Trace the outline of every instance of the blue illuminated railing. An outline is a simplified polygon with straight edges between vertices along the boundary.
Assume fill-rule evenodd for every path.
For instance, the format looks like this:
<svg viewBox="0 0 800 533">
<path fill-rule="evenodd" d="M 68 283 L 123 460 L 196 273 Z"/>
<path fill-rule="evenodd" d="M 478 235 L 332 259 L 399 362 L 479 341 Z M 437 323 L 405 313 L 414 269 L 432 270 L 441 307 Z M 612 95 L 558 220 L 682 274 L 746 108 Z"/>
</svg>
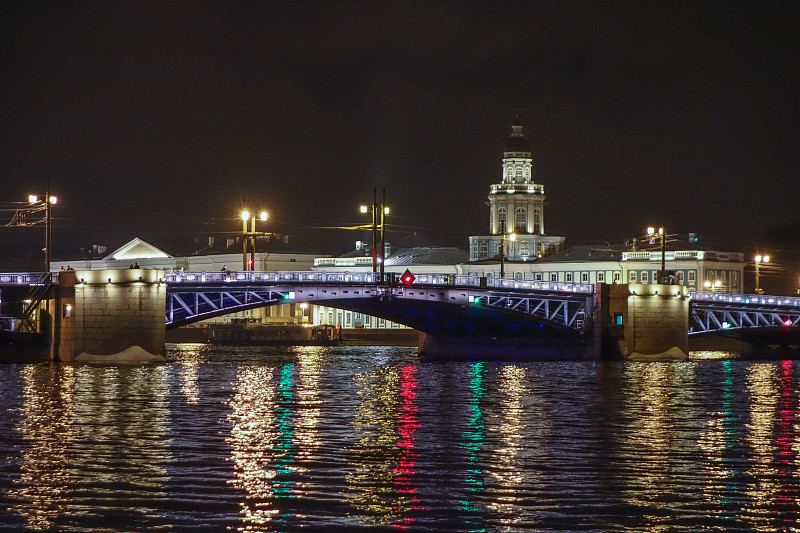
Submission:
<svg viewBox="0 0 800 533">
<path fill-rule="evenodd" d="M 381 274 L 366 272 L 286 271 L 263 272 L 259 271 L 218 271 L 208 272 L 166 271 L 164 277 L 164 281 L 171 284 L 190 283 L 244 282 L 307 283 L 378 283 Z M 473 275 L 435 274 L 416 274 L 413 285 L 446 285 L 460 287 L 476 287 L 539 291 L 552 291 L 587 294 L 594 294 L 594 284 L 588 284 L 489 277 L 485 278 Z"/>
</svg>

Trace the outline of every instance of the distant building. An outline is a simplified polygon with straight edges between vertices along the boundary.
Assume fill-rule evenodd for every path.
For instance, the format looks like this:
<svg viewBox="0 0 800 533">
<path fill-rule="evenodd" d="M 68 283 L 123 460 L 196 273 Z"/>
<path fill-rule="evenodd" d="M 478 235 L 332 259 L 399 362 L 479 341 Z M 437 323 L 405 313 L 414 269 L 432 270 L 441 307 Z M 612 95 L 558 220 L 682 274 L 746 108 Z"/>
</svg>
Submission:
<svg viewBox="0 0 800 533">
<path fill-rule="evenodd" d="M 514 260 L 532 260 L 560 250 L 566 237 L 545 235 L 545 226 L 544 211 L 546 197 L 543 184 L 536 183 L 533 178 L 531 150 L 524 134 L 523 127 L 518 119 L 513 126 L 511 136 L 505 150 L 502 162 L 502 179 L 500 183 L 492 184 L 488 198 L 489 214 L 489 235 L 469 236 L 470 261 L 484 260 L 499 257 L 502 242 L 508 243 L 504 252 L 507 259 Z"/>
</svg>

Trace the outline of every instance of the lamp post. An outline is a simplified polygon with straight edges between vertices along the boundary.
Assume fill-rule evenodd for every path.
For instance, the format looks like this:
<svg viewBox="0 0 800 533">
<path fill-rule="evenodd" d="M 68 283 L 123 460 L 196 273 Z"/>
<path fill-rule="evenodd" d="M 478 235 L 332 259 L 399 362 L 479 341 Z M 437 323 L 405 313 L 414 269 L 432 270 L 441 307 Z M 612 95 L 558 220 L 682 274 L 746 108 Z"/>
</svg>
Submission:
<svg viewBox="0 0 800 533">
<path fill-rule="evenodd" d="M 241 213 L 241 217 L 243 224 L 243 234 L 242 238 L 243 248 L 243 257 L 242 270 L 245 271 L 249 270 L 247 266 L 247 255 L 248 241 L 247 222 L 250 218 L 250 212 L 244 209 Z"/>
<path fill-rule="evenodd" d="M 763 255 L 757 254 L 754 259 L 755 265 L 755 290 L 756 294 L 763 294 L 763 290 L 760 286 L 760 265 L 763 263 L 767 263 L 771 260 L 769 255 Z"/>
<path fill-rule="evenodd" d="M 361 204 L 360 209 L 361 213 L 371 212 L 372 220 L 372 225 L 371 229 L 372 237 L 372 254 L 373 258 L 372 265 L 372 271 L 373 273 L 377 272 L 377 249 L 376 245 L 377 223 L 377 217 L 376 213 L 377 209 L 377 192 L 375 187 L 373 193 L 373 201 L 371 205 Z"/>
<path fill-rule="evenodd" d="M 28 201 L 36 212 L 43 207 L 45 211 L 45 215 L 44 219 L 45 225 L 45 244 L 44 248 L 45 256 L 45 274 L 50 272 L 51 257 L 52 225 L 52 206 L 57 203 L 57 197 L 50 194 L 50 181 L 48 177 L 47 192 L 41 200 L 38 195 L 29 194 Z"/>
<path fill-rule="evenodd" d="M 384 188 L 382 192 L 382 200 L 380 208 L 380 277 L 382 281 L 384 279 L 385 265 L 385 223 L 386 217 L 389 213 L 389 209 L 386 205 L 386 193 Z"/>
<path fill-rule="evenodd" d="M 501 230 L 500 234 L 501 238 L 500 247 L 500 279 L 504 278 L 505 271 L 504 267 L 506 251 L 506 233 L 505 220 L 500 221 Z M 516 242 L 516 233 L 512 233 L 508 234 L 508 240 L 512 242 Z M 513 249 L 512 254 L 513 256 Z"/>
<path fill-rule="evenodd" d="M 661 256 L 661 269 L 659 273 L 659 278 L 657 282 L 662 284 L 662 280 L 666 277 L 665 270 L 666 272 L 665 263 L 665 251 L 666 235 L 664 227 L 658 228 L 657 234 L 654 227 L 647 227 L 647 233 L 648 237 L 653 240 L 656 238 L 660 238 Z"/>
</svg>

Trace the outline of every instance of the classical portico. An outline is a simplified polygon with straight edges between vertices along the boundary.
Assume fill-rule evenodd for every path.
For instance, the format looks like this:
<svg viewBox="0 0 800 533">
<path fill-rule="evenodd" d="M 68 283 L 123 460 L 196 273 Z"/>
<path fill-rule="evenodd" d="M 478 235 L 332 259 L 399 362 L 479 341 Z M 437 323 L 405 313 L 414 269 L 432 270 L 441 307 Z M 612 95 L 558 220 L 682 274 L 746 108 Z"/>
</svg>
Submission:
<svg viewBox="0 0 800 533">
<path fill-rule="evenodd" d="M 490 208 L 490 235 L 470 236 L 470 260 L 490 259 L 499 255 L 501 242 L 505 244 L 505 257 L 511 260 L 526 260 L 535 258 L 558 250 L 564 241 L 564 237 L 545 235 L 544 208 L 546 198 L 543 185 L 535 182 L 533 178 L 531 150 L 524 134 L 524 128 L 518 119 L 512 127 L 511 136 L 505 149 L 502 164 L 502 182 L 491 185 L 488 204 Z"/>
</svg>

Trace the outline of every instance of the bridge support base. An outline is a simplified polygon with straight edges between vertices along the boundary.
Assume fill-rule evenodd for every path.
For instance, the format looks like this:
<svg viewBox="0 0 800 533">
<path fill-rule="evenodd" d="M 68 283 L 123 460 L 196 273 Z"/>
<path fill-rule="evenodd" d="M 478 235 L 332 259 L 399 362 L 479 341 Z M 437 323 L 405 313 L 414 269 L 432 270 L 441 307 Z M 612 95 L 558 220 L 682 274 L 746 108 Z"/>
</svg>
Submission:
<svg viewBox="0 0 800 533">
<path fill-rule="evenodd" d="M 164 322 L 166 295 L 166 286 L 158 282 L 162 271 L 138 269 L 85 271 L 61 271 L 57 290 L 54 314 L 53 360 L 72 361 L 83 352 L 96 355 L 109 355 L 119 353 L 133 346 L 139 346 L 151 354 L 165 355 L 165 331 Z"/>
</svg>

